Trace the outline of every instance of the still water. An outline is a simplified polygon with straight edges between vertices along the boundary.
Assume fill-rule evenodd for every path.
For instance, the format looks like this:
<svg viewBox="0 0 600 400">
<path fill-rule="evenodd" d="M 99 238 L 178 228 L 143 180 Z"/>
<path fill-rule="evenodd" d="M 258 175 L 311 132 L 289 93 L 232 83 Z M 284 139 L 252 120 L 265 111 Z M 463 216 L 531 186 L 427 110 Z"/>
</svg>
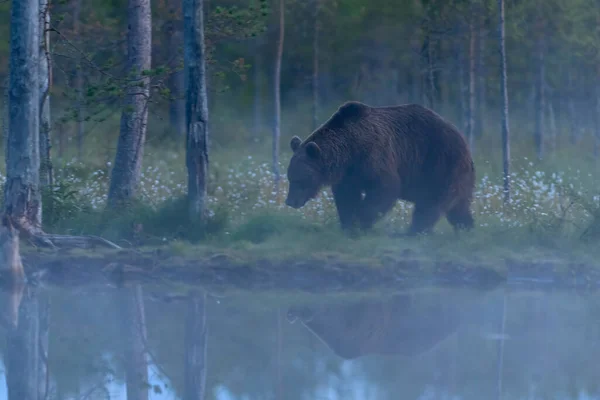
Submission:
<svg viewBox="0 0 600 400">
<path fill-rule="evenodd" d="M 400 293 L 350 293 L 322 295 L 280 291 L 260 292 L 229 291 L 215 296 L 200 289 L 166 285 L 133 285 L 123 288 L 110 286 L 14 288 L 1 292 L 2 377 L 0 381 L 0 399 L 157 399 L 273 400 L 320 399 L 343 400 L 383 399 L 600 399 L 600 295 L 569 292 L 510 290 L 501 287 L 490 291 L 431 288 Z"/>
</svg>

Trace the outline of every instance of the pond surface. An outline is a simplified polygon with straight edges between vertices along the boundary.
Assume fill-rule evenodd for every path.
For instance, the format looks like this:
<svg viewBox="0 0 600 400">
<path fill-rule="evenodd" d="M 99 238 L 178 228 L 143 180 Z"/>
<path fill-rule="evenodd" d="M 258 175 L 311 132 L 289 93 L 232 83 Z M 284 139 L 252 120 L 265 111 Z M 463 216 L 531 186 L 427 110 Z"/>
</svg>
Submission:
<svg viewBox="0 0 600 400">
<path fill-rule="evenodd" d="M 600 295 L 569 292 L 447 289 L 432 288 L 401 293 L 352 293 L 321 295 L 282 291 L 258 292 L 230 291 L 218 296 L 204 293 L 200 287 L 130 285 L 123 288 L 109 286 L 14 288 L 0 292 L 2 356 L 0 399 L 192 399 L 245 400 L 346 399 L 600 399 L 599 362 L 600 355 Z"/>
</svg>

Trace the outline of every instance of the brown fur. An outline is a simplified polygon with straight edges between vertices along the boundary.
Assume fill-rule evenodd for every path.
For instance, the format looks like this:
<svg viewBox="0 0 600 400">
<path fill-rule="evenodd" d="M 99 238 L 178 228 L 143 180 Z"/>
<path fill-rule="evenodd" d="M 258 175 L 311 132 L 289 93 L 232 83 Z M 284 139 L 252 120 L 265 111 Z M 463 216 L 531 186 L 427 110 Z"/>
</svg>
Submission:
<svg viewBox="0 0 600 400">
<path fill-rule="evenodd" d="M 471 211 L 471 204 L 475 181 L 475 168 L 466 141 L 456 127 L 431 110 L 416 104 L 382 107 L 373 107 L 357 102 L 346 102 L 326 122 L 302 142 L 297 136 L 292 139 L 290 145 L 294 153 L 288 168 L 290 187 L 286 204 L 299 209 L 309 200 L 315 198 L 322 186 L 331 186 L 342 228 L 349 229 L 358 221 L 362 229 L 368 229 L 383 215 L 393 208 L 398 198 L 416 204 L 409 233 L 429 232 L 443 214 L 455 228 L 472 228 L 474 223 Z"/>
</svg>

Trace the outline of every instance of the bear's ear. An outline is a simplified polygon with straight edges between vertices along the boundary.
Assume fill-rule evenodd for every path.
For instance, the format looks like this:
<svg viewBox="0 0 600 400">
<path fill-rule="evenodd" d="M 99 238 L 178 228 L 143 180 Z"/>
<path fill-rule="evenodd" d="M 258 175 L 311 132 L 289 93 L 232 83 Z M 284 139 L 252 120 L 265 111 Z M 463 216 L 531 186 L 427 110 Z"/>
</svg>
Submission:
<svg viewBox="0 0 600 400">
<path fill-rule="evenodd" d="M 314 142 L 310 141 L 306 146 L 306 151 L 309 157 L 314 158 L 312 159 L 317 159 L 320 157 L 321 151 L 320 147 Z"/>
<path fill-rule="evenodd" d="M 293 152 L 295 152 L 300 146 L 302 142 L 302 141 L 298 136 L 294 136 L 291 140 L 290 142 L 290 146 Z"/>
</svg>

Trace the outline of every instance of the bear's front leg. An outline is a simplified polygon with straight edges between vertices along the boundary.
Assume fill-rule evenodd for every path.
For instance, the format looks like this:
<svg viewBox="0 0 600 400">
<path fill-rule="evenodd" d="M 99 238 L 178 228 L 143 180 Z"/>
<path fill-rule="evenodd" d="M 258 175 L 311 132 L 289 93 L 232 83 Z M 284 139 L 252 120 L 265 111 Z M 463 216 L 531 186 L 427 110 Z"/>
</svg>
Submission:
<svg viewBox="0 0 600 400">
<path fill-rule="evenodd" d="M 382 186 L 375 189 L 367 191 L 364 199 L 362 200 L 359 213 L 361 229 L 366 230 L 370 229 L 379 219 L 390 211 L 395 205 L 397 198 L 395 191 L 387 189 L 387 186 Z"/>
<path fill-rule="evenodd" d="M 332 186 L 332 191 L 341 226 L 343 230 L 347 231 L 352 229 L 358 214 L 362 196 L 361 197 L 361 192 L 359 187 L 351 182 L 343 181 L 338 184 Z"/>
</svg>

